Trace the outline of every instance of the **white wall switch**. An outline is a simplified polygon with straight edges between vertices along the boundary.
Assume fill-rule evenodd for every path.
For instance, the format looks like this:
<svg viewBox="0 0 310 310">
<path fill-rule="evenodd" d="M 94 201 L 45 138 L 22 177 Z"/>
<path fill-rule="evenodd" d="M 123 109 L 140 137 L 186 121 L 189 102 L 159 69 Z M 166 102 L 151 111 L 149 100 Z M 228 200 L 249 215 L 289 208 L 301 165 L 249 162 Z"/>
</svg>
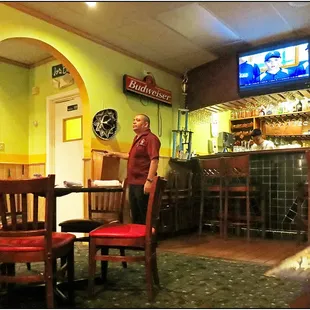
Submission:
<svg viewBox="0 0 310 310">
<path fill-rule="evenodd" d="M 0 151 L 4 151 L 5 150 L 5 146 L 4 142 L 0 142 Z"/>
</svg>

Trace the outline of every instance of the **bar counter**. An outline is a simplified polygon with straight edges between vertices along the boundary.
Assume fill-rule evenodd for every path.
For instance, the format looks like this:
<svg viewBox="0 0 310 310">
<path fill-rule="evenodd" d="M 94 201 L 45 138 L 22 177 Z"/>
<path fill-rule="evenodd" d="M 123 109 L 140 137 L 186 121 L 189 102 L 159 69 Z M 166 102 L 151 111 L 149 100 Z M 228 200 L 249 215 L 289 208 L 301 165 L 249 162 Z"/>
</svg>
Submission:
<svg viewBox="0 0 310 310">
<path fill-rule="evenodd" d="M 234 156 L 238 156 L 248 154 L 252 155 L 267 154 L 282 154 L 301 153 L 305 153 L 306 151 L 310 151 L 310 147 L 304 147 L 302 148 L 291 148 L 281 149 L 263 150 L 257 151 L 237 152 L 222 152 L 213 154 L 205 155 L 201 155 L 193 158 L 193 160 L 197 158 L 198 159 L 203 159 L 221 157 Z"/>
<path fill-rule="evenodd" d="M 215 157 L 238 156 L 248 154 L 250 155 L 250 165 L 251 183 L 265 186 L 267 191 L 266 204 L 266 228 L 270 233 L 283 235 L 288 233 L 292 235 L 296 232 L 296 225 L 293 221 L 295 217 L 295 211 L 297 211 L 297 190 L 299 186 L 307 181 L 308 166 L 306 161 L 305 152 L 310 150 L 310 148 L 290 148 L 288 149 L 280 149 L 256 151 L 242 152 L 219 153 L 212 155 L 200 156 L 196 159 L 203 159 Z M 306 200 L 301 209 L 303 219 L 307 217 L 307 204 Z M 281 236 L 285 238 L 290 236 Z"/>
<path fill-rule="evenodd" d="M 294 211 L 297 210 L 296 200 L 298 187 L 303 183 L 307 182 L 308 165 L 305 156 L 305 152 L 310 150 L 309 146 L 308 148 L 298 148 L 280 149 L 256 151 L 242 152 L 229 152 L 197 156 L 182 164 L 181 161 L 171 159 L 174 167 L 179 166 L 181 171 L 186 167 L 194 173 L 193 189 L 198 186 L 197 179 L 200 172 L 199 165 L 199 160 L 214 158 L 237 156 L 249 154 L 250 158 L 250 164 L 251 184 L 264 186 L 267 192 L 266 203 L 266 228 L 267 234 L 274 236 L 276 238 L 292 239 L 296 237 L 297 226 L 294 222 L 295 215 Z M 302 204 L 301 212 L 303 219 L 307 219 L 307 200 Z"/>
</svg>

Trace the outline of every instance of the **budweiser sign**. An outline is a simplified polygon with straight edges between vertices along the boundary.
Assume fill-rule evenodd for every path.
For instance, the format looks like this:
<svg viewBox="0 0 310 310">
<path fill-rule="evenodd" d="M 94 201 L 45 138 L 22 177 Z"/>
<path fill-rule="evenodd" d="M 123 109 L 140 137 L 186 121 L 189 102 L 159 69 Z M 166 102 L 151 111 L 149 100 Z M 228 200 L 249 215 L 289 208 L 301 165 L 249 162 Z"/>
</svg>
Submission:
<svg viewBox="0 0 310 310">
<path fill-rule="evenodd" d="M 154 100 L 166 103 L 171 105 L 172 103 L 172 95 L 171 91 L 161 88 L 156 85 L 155 80 L 151 75 L 147 75 L 144 79 L 143 81 L 135 78 L 128 75 L 124 75 L 123 80 L 124 88 L 124 92 L 130 92 L 144 96 L 145 96 Z"/>
</svg>

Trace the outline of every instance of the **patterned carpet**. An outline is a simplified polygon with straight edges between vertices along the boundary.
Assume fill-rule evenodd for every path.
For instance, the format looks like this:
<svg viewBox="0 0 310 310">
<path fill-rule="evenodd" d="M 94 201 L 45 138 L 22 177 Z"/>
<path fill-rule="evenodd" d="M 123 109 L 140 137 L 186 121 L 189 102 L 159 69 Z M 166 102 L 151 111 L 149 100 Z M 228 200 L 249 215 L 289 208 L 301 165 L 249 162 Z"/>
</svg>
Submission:
<svg viewBox="0 0 310 310">
<path fill-rule="evenodd" d="M 105 286 L 96 286 L 96 296 L 92 299 L 88 299 L 86 289 L 76 290 L 76 303 L 75 308 L 288 308 L 288 303 L 301 292 L 301 284 L 296 281 L 278 279 L 264 276 L 269 267 L 246 263 L 160 252 L 158 256 L 159 272 L 162 289 L 158 293 L 153 303 L 148 303 L 144 279 L 144 264 L 129 264 L 128 269 L 123 269 L 119 263 L 109 264 L 108 281 Z M 45 307 L 43 290 L 31 294 L 24 289 L 16 291 L 14 298 L 14 304 L 9 305 L 13 308 L 40 308 Z M 80 244 L 76 249 L 75 260 L 76 278 L 87 277 L 87 255 L 88 247 Z M 0 307 L 4 309 L 5 293 L 0 294 Z M 32 264 L 32 272 L 39 270 L 43 267 L 38 264 Z M 19 268 L 19 272 L 26 269 L 23 263 Z M 63 308 L 64 306 L 58 303 L 56 307 Z M 99 275 L 99 262 L 97 271 Z"/>
</svg>

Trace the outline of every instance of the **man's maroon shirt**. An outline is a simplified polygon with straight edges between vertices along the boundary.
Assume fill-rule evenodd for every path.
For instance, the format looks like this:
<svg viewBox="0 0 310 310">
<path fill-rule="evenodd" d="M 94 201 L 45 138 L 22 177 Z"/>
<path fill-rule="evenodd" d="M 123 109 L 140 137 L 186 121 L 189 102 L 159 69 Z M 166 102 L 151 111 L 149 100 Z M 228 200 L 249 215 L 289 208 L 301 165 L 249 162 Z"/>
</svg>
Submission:
<svg viewBox="0 0 310 310">
<path fill-rule="evenodd" d="M 144 132 L 138 137 L 136 134 L 133 143 L 129 152 L 129 155 L 127 167 L 127 174 L 128 184 L 139 185 L 144 185 L 146 181 L 148 174 L 150 166 L 151 160 L 155 159 L 159 159 L 159 150 L 161 145 L 160 141 L 157 136 L 153 134 L 150 130 Z"/>
</svg>

